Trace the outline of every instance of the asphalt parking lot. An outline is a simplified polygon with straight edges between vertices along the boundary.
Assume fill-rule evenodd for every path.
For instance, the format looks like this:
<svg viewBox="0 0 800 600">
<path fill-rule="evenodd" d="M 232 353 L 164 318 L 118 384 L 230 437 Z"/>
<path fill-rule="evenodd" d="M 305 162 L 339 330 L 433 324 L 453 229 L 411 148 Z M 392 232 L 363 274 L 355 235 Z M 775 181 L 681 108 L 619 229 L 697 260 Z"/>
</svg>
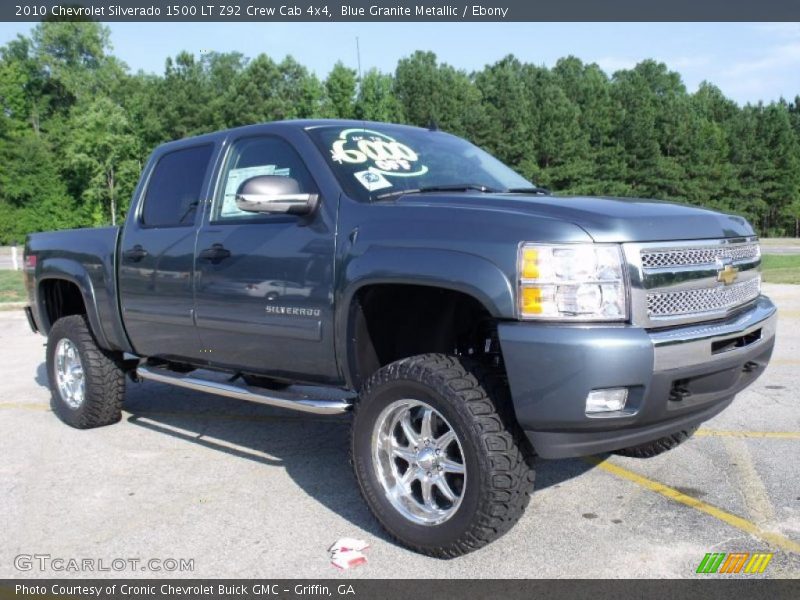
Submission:
<svg viewBox="0 0 800 600">
<path fill-rule="evenodd" d="M 48 577 L 80 574 L 16 569 L 14 558 L 21 554 L 48 554 L 52 557 L 102 559 L 108 565 L 114 558 L 194 559 L 193 572 L 152 573 L 131 568 L 118 572 L 84 573 L 89 576 L 418 578 L 422 577 L 727 577 L 744 575 L 694 575 L 698 564 L 708 552 L 774 552 L 763 577 L 800 577 L 800 405 L 796 388 L 800 380 L 800 286 L 764 285 L 781 310 L 776 351 L 770 369 L 726 411 L 705 425 L 694 439 L 673 451 L 647 461 L 614 457 L 537 462 L 537 488 L 525 516 L 509 534 L 479 552 L 454 560 L 442 561 L 419 556 L 389 542 L 359 497 L 347 458 L 347 419 L 304 416 L 151 383 L 129 385 L 123 421 L 115 426 L 80 432 L 60 423 L 50 411 L 42 337 L 31 334 L 20 310 L 0 312 L 0 524 L 4 542 L 0 547 L 0 577 Z M 330 566 L 326 548 L 340 536 L 363 538 L 370 542 L 367 564 L 343 573 Z"/>
</svg>

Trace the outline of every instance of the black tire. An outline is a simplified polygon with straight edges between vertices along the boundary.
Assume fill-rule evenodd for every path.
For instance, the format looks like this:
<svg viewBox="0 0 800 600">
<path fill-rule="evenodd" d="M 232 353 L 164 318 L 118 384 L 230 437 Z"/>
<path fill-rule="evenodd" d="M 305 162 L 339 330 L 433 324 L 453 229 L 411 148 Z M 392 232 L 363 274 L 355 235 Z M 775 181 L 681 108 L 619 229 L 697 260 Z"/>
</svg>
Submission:
<svg viewBox="0 0 800 600">
<path fill-rule="evenodd" d="M 532 449 L 516 423 L 508 398 L 507 386 L 481 365 L 464 359 L 438 354 L 427 354 L 400 360 L 378 370 L 367 381 L 356 404 L 352 428 L 351 459 L 362 495 L 373 513 L 389 534 L 400 543 L 422 554 L 440 558 L 456 557 L 478 549 L 503 535 L 517 522 L 527 505 L 533 488 Z M 467 481 L 460 505 L 449 519 L 437 525 L 418 524 L 404 517 L 391 503 L 378 479 L 372 456 L 371 440 L 378 417 L 386 407 L 403 398 L 422 400 L 441 414 L 456 434 L 462 447 Z"/>
<path fill-rule="evenodd" d="M 72 315 L 58 319 L 49 332 L 46 356 L 48 377 L 51 390 L 51 407 L 58 417 L 67 424 L 76 428 L 85 429 L 112 424 L 120 421 L 125 387 L 125 375 L 116 356 L 98 347 L 84 316 L 80 315 Z M 83 369 L 84 377 L 84 399 L 77 408 L 70 406 L 62 396 L 58 388 L 55 372 L 55 353 L 58 342 L 63 339 L 68 339 L 77 349 Z"/>
<path fill-rule="evenodd" d="M 614 451 L 613 454 L 627 457 L 640 458 L 651 458 L 673 449 L 687 440 L 697 431 L 698 427 L 696 426 L 689 429 L 680 431 L 653 441 L 635 446 Z"/>
</svg>

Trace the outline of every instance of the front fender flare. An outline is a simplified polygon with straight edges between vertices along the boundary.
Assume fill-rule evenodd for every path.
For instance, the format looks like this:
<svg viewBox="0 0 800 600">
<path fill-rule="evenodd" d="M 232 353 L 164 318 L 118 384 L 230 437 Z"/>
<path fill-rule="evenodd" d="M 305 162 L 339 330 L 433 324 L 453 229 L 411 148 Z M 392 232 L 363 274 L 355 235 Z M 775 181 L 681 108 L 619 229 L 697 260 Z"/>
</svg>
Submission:
<svg viewBox="0 0 800 600">
<path fill-rule="evenodd" d="M 353 330 L 354 299 L 359 290 L 369 285 L 382 284 L 400 284 L 430 286 L 461 292 L 472 297 L 482 305 L 492 317 L 511 319 L 516 315 L 514 287 L 508 276 L 495 264 L 485 258 L 469 253 L 443 249 L 380 247 L 373 246 L 363 254 L 352 258 L 343 265 L 339 288 L 342 291 L 336 301 L 336 348 L 341 373 L 349 387 L 353 387 L 352 368 L 352 356 L 349 348 Z"/>
</svg>

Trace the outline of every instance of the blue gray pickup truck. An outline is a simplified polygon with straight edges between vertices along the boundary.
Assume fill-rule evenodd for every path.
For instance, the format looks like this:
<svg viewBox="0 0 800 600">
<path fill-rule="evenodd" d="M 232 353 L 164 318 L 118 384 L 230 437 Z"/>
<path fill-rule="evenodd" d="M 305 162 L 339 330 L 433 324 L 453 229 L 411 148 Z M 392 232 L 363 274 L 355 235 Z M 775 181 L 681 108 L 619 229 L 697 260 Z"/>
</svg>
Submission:
<svg viewBox="0 0 800 600">
<path fill-rule="evenodd" d="M 351 459 L 364 500 L 387 531 L 407 547 L 432 556 L 453 557 L 482 547 L 509 529 L 523 513 L 533 487 L 533 457 L 558 458 L 609 452 L 646 458 L 676 447 L 764 371 L 774 346 L 776 308 L 761 292 L 760 248 L 751 225 L 742 217 L 656 200 L 552 196 L 471 143 L 443 132 L 391 124 L 319 120 L 255 125 L 173 142 L 156 149 L 143 171 L 123 227 L 31 234 L 24 249 L 30 325 L 48 337 L 46 360 L 54 412 L 69 425 L 88 429 L 120 420 L 126 379 L 155 381 L 264 404 L 324 415 L 352 412 Z"/>
</svg>

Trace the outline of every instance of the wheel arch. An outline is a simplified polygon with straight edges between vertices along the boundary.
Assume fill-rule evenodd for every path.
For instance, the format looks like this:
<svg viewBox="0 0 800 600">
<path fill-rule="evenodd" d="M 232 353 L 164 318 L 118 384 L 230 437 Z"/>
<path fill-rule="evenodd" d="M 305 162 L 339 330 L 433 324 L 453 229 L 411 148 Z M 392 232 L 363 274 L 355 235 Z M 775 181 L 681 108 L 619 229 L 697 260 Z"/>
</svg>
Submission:
<svg viewBox="0 0 800 600">
<path fill-rule="evenodd" d="M 72 309 L 60 310 L 53 303 L 53 294 L 58 282 L 63 282 L 74 294 L 77 290 L 83 305 L 83 313 L 87 318 L 91 330 L 101 347 L 110 348 L 109 342 L 101 322 L 93 283 L 89 274 L 81 264 L 74 260 L 62 258 L 49 258 L 44 263 L 37 282 L 36 291 L 36 302 L 42 325 L 42 331 L 46 336 L 57 319 L 70 314 L 79 314 Z"/>
<path fill-rule="evenodd" d="M 337 355 L 340 359 L 340 369 L 348 387 L 358 390 L 368 375 L 361 368 L 366 357 L 358 355 L 364 348 L 359 346 L 364 332 L 359 330 L 364 326 L 362 301 L 366 292 L 380 288 L 384 289 L 409 290 L 413 288 L 423 293 L 445 292 L 452 299 L 470 304 L 472 310 L 481 311 L 492 320 L 513 318 L 515 311 L 513 285 L 501 269 L 486 259 L 466 253 L 446 250 L 375 248 L 349 263 L 344 271 L 344 292 L 337 303 L 336 322 Z M 436 351 L 438 349 L 422 347 L 416 353 Z"/>
</svg>

